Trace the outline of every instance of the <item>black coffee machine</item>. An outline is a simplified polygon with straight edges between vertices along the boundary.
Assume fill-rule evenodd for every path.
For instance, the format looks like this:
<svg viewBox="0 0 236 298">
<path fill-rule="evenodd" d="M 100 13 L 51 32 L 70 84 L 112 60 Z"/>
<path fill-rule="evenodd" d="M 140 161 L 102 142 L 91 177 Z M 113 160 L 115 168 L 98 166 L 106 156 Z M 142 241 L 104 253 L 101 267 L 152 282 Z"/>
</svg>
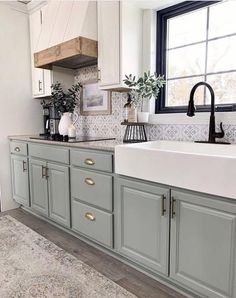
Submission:
<svg viewBox="0 0 236 298">
<path fill-rule="evenodd" d="M 50 137 L 54 137 L 59 135 L 58 127 L 60 119 L 60 115 L 59 114 L 52 103 L 50 102 L 45 102 L 45 100 L 42 104 L 43 110 L 43 121 L 44 131 L 40 136 Z"/>
</svg>

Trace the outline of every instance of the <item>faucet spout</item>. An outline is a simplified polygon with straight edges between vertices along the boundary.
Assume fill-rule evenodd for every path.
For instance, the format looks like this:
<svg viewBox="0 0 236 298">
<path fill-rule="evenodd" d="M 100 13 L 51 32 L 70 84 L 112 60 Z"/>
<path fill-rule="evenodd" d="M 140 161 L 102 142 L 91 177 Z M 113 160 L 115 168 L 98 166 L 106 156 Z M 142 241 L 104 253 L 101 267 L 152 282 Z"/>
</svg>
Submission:
<svg viewBox="0 0 236 298">
<path fill-rule="evenodd" d="M 209 125 L 209 132 L 208 143 L 216 143 L 216 138 L 223 138 L 224 136 L 224 132 L 222 122 L 220 123 L 220 127 L 221 131 L 220 132 L 216 132 L 215 129 L 215 95 L 213 89 L 208 83 L 204 82 L 200 82 L 196 84 L 195 84 L 192 89 L 190 93 L 189 106 L 188 104 L 187 116 L 191 117 L 195 116 L 195 113 L 196 109 L 194 103 L 194 95 L 196 91 L 199 86 L 206 86 L 210 92 L 211 96 L 211 109 Z"/>
</svg>

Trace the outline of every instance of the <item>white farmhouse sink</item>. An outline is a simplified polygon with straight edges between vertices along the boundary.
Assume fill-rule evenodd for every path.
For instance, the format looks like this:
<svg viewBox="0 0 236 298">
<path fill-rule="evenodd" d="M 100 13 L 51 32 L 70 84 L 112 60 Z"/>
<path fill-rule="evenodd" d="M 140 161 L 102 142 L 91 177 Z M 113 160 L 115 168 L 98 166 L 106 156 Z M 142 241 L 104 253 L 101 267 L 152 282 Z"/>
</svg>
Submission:
<svg viewBox="0 0 236 298">
<path fill-rule="evenodd" d="M 120 145 L 115 147 L 115 172 L 119 174 L 173 186 L 192 190 L 236 199 L 236 145 L 222 145 L 169 141 L 154 141 L 145 143 Z"/>
</svg>

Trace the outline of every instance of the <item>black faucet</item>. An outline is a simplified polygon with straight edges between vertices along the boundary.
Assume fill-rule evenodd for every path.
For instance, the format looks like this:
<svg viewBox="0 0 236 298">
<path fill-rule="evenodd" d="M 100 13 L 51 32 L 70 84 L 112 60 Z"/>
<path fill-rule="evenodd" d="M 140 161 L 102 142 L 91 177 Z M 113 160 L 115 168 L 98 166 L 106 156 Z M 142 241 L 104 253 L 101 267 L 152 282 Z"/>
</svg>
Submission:
<svg viewBox="0 0 236 298">
<path fill-rule="evenodd" d="M 221 121 L 220 126 L 221 131 L 220 132 L 216 132 L 215 129 L 215 96 L 214 92 L 212 88 L 208 83 L 204 82 L 200 82 L 196 84 L 195 84 L 190 93 L 190 98 L 188 107 L 187 116 L 191 117 L 195 116 L 195 113 L 196 109 L 194 103 L 194 95 L 197 88 L 202 85 L 206 86 L 209 90 L 211 95 L 211 110 L 209 126 L 209 135 L 208 140 L 207 142 L 201 141 L 199 142 L 204 143 L 213 143 L 226 144 L 230 144 L 226 142 L 216 142 L 216 138 L 223 138 L 225 134 L 223 129 L 223 125 Z"/>
</svg>

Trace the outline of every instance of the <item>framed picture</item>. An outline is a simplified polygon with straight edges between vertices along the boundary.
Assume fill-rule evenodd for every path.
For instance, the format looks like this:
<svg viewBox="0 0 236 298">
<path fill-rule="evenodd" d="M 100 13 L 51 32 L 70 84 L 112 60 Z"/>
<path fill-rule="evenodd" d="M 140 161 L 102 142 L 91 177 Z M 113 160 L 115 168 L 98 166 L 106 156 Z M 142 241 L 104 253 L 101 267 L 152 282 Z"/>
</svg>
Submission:
<svg viewBox="0 0 236 298">
<path fill-rule="evenodd" d="M 80 108 L 81 115 L 106 115 L 111 114 L 111 92 L 107 91 L 103 91 L 99 89 L 98 85 L 98 81 L 94 80 L 95 81 L 89 81 L 84 83 L 83 86 L 81 93 Z"/>
</svg>

